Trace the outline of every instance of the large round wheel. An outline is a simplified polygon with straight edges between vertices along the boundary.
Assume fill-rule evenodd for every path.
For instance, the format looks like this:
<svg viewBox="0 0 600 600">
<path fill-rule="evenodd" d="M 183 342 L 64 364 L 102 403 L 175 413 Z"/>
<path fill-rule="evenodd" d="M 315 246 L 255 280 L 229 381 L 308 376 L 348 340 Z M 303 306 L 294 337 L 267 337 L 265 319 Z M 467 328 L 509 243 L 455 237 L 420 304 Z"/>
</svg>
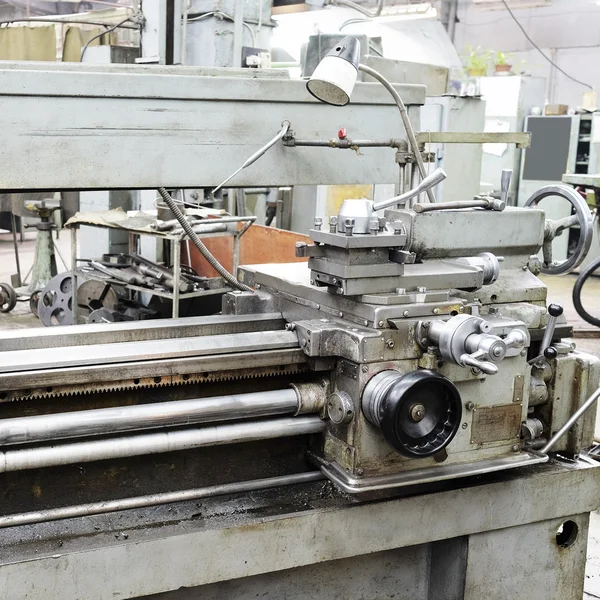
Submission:
<svg viewBox="0 0 600 600">
<path fill-rule="evenodd" d="M 71 272 L 60 274 L 52 278 L 43 290 L 38 301 L 38 316 L 41 322 L 47 327 L 54 326 L 69 325 L 73 324 L 72 303 L 72 285 Z"/>
<path fill-rule="evenodd" d="M 7 313 L 13 310 L 16 305 L 17 301 L 17 295 L 14 289 L 9 285 L 4 283 L 0 283 L 0 312 Z"/>
<path fill-rule="evenodd" d="M 383 371 L 372 378 L 365 388 L 362 400 L 363 413 L 371 423 L 378 426 L 387 442 L 401 454 L 412 458 L 427 457 L 436 454 L 450 443 L 459 428 L 462 414 L 462 404 L 459 392 L 451 381 L 439 374 L 429 370 L 420 370 L 403 375 L 396 371 Z"/>
<path fill-rule="evenodd" d="M 558 275 L 569 273 L 579 265 L 585 258 L 591 246 L 593 229 L 593 220 L 589 207 L 581 195 L 572 188 L 564 185 L 548 185 L 535 192 L 525 203 L 524 207 L 537 207 L 538 203 L 545 198 L 556 196 L 566 199 L 574 207 L 577 223 L 580 228 L 580 236 L 575 250 L 571 256 L 563 261 L 552 261 L 551 241 L 564 230 L 574 225 L 576 222 L 567 222 L 570 218 L 555 221 L 547 220 L 543 249 L 544 258 L 541 270 L 543 274 Z"/>
</svg>

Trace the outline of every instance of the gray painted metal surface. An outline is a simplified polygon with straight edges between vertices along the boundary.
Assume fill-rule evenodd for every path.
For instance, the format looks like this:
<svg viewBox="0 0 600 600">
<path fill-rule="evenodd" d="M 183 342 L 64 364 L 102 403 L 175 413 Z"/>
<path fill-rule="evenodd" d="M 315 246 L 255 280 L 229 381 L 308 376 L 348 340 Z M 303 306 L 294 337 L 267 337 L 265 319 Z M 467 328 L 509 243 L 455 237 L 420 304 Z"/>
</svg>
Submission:
<svg viewBox="0 0 600 600">
<path fill-rule="evenodd" d="M 268 495 L 254 494 L 250 497 L 203 507 L 202 518 L 188 519 L 199 510 L 194 502 L 152 528 L 135 529 L 136 512 L 127 513 L 107 530 L 107 521 L 74 521 L 0 532 L 0 542 L 4 549 L 0 562 L 0 596 L 13 599 L 44 600 L 109 600 L 129 598 L 232 580 L 438 541 L 470 536 L 467 563 L 459 567 L 466 573 L 465 598 L 499 600 L 519 596 L 525 588 L 531 600 L 556 598 L 575 600 L 581 597 L 579 588 L 585 561 L 586 513 L 598 507 L 597 489 L 600 482 L 600 466 L 549 464 L 474 486 L 366 504 L 353 504 L 335 495 L 322 497 L 322 484 L 291 490 L 292 498 L 274 509 Z M 571 548 L 556 548 L 556 529 L 568 517 L 579 522 L 579 536 Z M 432 599 L 445 596 L 424 595 L 422 586 L 412 590 L 397 597 Z M 97 523 L 105 533 L 84 534 Z M 405 554 L 391 570 L 401 570 L 406 563 Z M 183 593 L 181 598 L 204 598 L 200 589 L 196 596 Z M 536 549 L 523 560 L 523 547 Z M 362 598 L 360 591 L 354 590 L 346 598 Z M 414 578 L 415 584 L 427 576 L 424 572 Z M 243 591 L 226 597 L 245 598 Z M 528 585 L 533 576 L 537 585 Z"/>
<path fill-rule="evenodd" d="M 214 186 L 227 177 L 235 166 L 240 165 L 279 130 L 283 120 L 288 119 L 299 137 L 320 139 L 325 134 L 335 136 L 339 127 L 345 126 L 354 138 L 381 138 L 404 132 L 391 97 L 379 84 L 357 84 L 350 105 L 338 109 L 318 102 L 307 93 L 304 82 L 275 78 L 200 76 L 197 68 L 146 67 L 139 71 L 125 65 L 92 69 L 86 66 L 64 69 L 0 65 L 0 159 L 4 167 L 0 176 L 0 189 L 99 189 Z M 230 182 L 236 186 L 264 186 L 353 183 L 395 183 L 399 177 L 392 149 L 367 148 L 359 154 L 324 148 L 286 148 L 280 144 Z M 424 86 L 396 86 L 407 105 L 422 104 L 426 98 Z"/>
</svg>

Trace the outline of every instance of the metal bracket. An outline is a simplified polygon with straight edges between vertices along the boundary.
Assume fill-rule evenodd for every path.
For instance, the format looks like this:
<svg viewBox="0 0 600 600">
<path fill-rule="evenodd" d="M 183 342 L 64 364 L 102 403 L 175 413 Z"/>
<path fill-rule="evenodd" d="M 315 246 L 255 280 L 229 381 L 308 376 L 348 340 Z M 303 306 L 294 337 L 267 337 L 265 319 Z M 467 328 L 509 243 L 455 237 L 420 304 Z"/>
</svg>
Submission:
<svg viewBox="0 0 600 600">
<path fill-rule="evenodd" d="M 531 141 L 531 134 L 527 132 L 510 132 L 506 133 L 494 132 L 421 132 L 416 134 L 418 143 L 439 143 L 474 144 L 495 143 L 514 144 L 519 148 L 526 148 L 530 147 Z"/>
</svg>

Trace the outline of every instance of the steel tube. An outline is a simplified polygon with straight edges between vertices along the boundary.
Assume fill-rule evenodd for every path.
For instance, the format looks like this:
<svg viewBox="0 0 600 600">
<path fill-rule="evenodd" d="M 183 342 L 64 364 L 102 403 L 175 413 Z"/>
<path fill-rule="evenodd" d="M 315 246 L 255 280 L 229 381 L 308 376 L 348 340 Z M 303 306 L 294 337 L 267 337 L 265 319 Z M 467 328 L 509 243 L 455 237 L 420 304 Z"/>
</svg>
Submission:
<svg viewBox="0 0 600 600">
<path fill-rule="evenodd" d="M 115 433 L 163 427 L 170 427 L 236 419 L 241 419 L 295 413 L 299 407 L 298 395 L 293 388 L 288 389 L 167 402 L 99 409 L 44 415 L 12 418 L 0 420 L 0 446 L 6 445 L 42 442 L 46 441 Z"/>
<path fill-rule="evenodd" d="M 210 446 L 284 437 L 322 432 L 325 428 L 325 424 L 317 415 L 307 417 L 296 417 L 186 429 L 80 442 L 11 450 L 0 453 L 0 472 L 5 472 L 47 467 L 175 451 Z"/>
<path fill-rule="evenodd" d="M 600 396 L 600 388 L 598 388 L 565 423 L 540 450 L 544 454 L 548 453 L 556 444 L 588 409 L 594 405 Z"/>
<path fill-rule="evenodd" d="M 79 517 L 89 516 L 127 510 L 201 499 L 232 494 L 255 491 L 277 487 L 314 482 L 326 479 L 320 470 L 309 472 L 205 487 L 188 490 L 153 494 L 102 502 L 98 502 L 18 514 L 0 516 L 0 528 L 12 527 Z"/>
</svg>

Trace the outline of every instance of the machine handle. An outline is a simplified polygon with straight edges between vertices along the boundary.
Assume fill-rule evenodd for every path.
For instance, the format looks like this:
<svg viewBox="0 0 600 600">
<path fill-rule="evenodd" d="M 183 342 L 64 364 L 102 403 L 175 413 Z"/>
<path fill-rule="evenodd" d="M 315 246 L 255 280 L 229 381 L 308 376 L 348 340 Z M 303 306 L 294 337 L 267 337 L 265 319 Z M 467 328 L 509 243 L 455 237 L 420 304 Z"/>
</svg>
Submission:
<svg viewBox="0 0 600 600">
<path fill-rule="evenodd" d="M 512 169 L 503 169 L 501 177 L 501 191 L 500 200 L 506 204 L 508 203 L 509 192 L 513 171 Z"/>
</svg>

